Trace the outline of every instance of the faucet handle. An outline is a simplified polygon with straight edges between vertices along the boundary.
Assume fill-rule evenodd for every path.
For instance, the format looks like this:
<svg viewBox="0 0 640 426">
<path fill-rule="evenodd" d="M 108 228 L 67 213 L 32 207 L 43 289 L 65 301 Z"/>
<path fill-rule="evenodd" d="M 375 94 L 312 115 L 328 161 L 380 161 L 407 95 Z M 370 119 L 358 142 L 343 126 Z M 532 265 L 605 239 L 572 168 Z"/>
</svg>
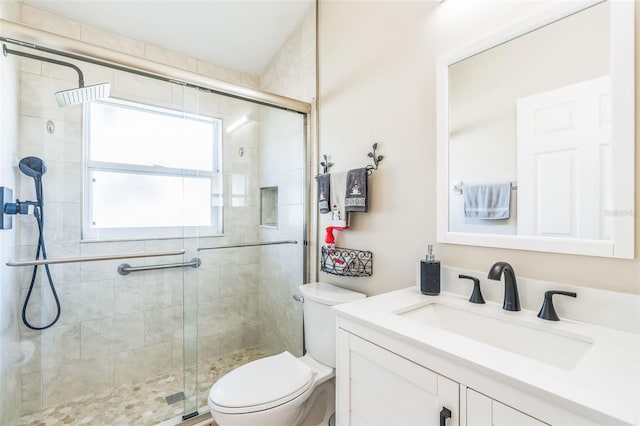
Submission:
<svg viewBox="0 0 640 426">
<path fill-rule="evenodd" d="M 469 300 L 472 303 L 481 304 L 485 304 L 485 301 L 482 295 L 480 287 L 480 282 L 478 278 L 471 276 L 461 274 L 457 278 L 465 279 L 469 279 L 474 282 L 474 286 L 473 291 Z"/>
<path fill-rule="evenodd" d="M 559 321 L 559 318 L 554 308 L 552 296 L 556 294 L 568 296 L 576 298 L 577 296 L 576 292 L 559 291 L 555 290 L 553 291 L 546 291 L 544 297 L 544 301 L 541 309 L 539 313 L 538 312 L 538 317 L 547 320 L 555 321 Z"/>
</svg>

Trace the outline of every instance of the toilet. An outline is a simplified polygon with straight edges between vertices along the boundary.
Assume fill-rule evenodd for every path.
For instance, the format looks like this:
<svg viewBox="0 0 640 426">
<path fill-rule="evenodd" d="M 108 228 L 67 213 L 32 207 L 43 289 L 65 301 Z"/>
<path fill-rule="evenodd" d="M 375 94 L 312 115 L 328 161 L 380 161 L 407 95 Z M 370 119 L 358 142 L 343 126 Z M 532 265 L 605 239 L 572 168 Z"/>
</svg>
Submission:
<svg viewBox="0 0 640 426">
<path fill-rule="evenodd" d="M 303 311 L 306 354 L 299 359 L 287 352 L 253 361 L 237 368 L 220 378 L 212 387 L 209 393 L 208 403 L 212 416 L 219 426 L 314 426 L 327 425 L 335 409 L 335 383 L 336 347 L 335 314 L 331 306 L 367 297 L 366 295 L 319 282 L 299 286 L 304 299 Z"/>
</svg>

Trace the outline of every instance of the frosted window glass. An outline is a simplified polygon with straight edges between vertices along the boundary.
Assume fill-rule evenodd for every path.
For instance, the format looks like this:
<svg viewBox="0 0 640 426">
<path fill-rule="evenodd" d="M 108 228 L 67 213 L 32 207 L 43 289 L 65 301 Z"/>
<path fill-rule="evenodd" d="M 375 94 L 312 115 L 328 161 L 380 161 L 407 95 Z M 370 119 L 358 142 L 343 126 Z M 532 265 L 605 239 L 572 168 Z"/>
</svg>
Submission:
<svg viewBox="0 0 640 426">
<path fill-rule="evenodd" d="M 90 106 L 90 116 L 89 135 L 90 140 L 89 159 L 94 161 L 190 169 L 214 172 L 214 143 L 216 127 L 216 121 L 208 117 L 177 113 L 173 111 L 154 108 L 145 109 L 124 103 L 114 103 L 92 102 Z"/>
<path fill-rule="evenodd" d="M 188 228 L 209 235 L 220 235 L 222 231 L 223 186 L 221 164 L 221 119 L 202 116 L 122 101 L 90 102 L 85 118 L 88 156 L 86 166 L 87 178 L 83 238 L 93 239 L 112 238 L 175 237 Z"/>
<path fill-rule="evenodd" d="M 92 175 L 93 194 L 92 215 L 92 226 L 103 228 L 151 227 L 194 226 L 211 226 L 211 179 L 197 178 L 95 171 Z"/>
</svg>

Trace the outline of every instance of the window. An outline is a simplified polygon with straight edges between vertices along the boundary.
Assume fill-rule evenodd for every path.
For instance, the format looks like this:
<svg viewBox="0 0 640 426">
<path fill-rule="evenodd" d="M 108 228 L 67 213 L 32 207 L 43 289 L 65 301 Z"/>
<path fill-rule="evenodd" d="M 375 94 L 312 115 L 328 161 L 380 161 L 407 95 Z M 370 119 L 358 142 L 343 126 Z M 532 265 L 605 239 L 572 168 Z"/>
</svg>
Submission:
<svg viewBox="0 0 640 426">
<path fill-rule="evenodd" d="M 83 239 L 109 239 L 182 237 L 186 235 L 220 235 L 222 229 L 221 119 L 214 118 L 127 102 L 110 100 L 89 103 L 85 115 L 85 140 L 86 146 Z"/>
</svg>

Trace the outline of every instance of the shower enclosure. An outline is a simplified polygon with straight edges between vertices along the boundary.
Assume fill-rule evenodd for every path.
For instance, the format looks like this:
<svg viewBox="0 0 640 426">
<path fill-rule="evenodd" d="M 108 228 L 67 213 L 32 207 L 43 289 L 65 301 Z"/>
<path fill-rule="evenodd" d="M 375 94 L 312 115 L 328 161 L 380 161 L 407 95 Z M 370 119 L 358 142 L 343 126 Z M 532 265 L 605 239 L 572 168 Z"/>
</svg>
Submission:
<svg viewBox="0 0 640 426">
<path fill-rule="evenodd" d="M 110 98 L 60 109 L 53 93 L 78 83 L 76 72 L 31 58 L 1 58 L 14 68 L 18 99 L 16 160 L 30 156 L 43 159 L 48 171 L 41 179 L 47 216 L 44 230 L 49 266 L 61 307 L 60 319 L 48 330 L 34 330 L 20 324 L 19 339 L 25 355 L 20 368 L 22 415 L 19 424 L 26 425 L 53 419 L 68 423 L 152 425 L 191 416 L 207 404 L 207 391 L 219 376 L 242 363 L 286 350 L 297 356 L 302 355 L 302 308 L 292 297 L 306 278 L 305 226 L 307 114 L 220 93 L 203 87 L 146 75 L 48 52 L 44 56 L 70 61 L 82 69 L 87 84 L 111 83 Z M 15 278 L 21 290 L 17 304 L 22 305 L 32 277 L 32 261 L 38 248 L 38 226 L 32 214 L 14 216 L 16 249 Z M 26 312 L 27 319 L 39 325 L 51 322 L 57 311 L 47 278 L 40 267 Z M 17 172 L 14 198 L 36 200 L 32 177 Z"/>
</svg>

